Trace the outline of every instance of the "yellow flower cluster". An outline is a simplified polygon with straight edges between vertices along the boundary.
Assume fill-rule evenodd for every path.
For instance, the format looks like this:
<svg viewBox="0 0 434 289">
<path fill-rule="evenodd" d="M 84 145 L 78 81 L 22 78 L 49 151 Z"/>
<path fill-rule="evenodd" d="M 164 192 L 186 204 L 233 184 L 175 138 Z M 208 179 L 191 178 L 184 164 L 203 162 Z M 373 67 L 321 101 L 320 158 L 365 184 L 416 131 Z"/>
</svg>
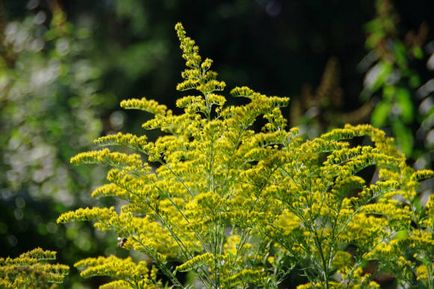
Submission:
<svg viewBox="0 0 434 289">
<path fill-rule="evenodd" d="M 44 250 L 40 248 L 37 248 L 22 254 L 16 258 L 0 258 L 0 288 L 8 289 L 29 288 L 53 289 L 58 288 L 58 284 L 61 284 L 69 271 L 69 267 L 65 265 L 48 263 L 48 262 L 56 259 L 56 252 Z"/>
<path fill-rule="evenodd" d="M 225 87 L 224 82 L 217 80 L 217 73 L 211 70 L 212 60 L 202 60 L 195 42 L 187 36 L 181 24 L 176 27 L 186 65 L 178 91 L 192 90 L 176 102 L 184 113 L 176 115 L 164 106 L 148 99 L 124 100 L 121 105 L 125 108 L 143 110 L 154 115 L 143 126 L 150 129 L 158 128 L 166 134 L 151 142 L 144 136 L 121 134 L 102 137 L 96 143 L 110 148 L 76 155 L 71 161 L 75 163 L 102 163 L 112 167 L 107 176 L 108 183 L 92 192 L 93 197 L 113 196 L 120 199 L 119 208 L 88 208 L 65 213 L 57 221 L 92 220 L 99 229 L 112 230 L 125 239 L 124 248 L 140 251 L 149 256 L 174 287 L 190 286 L 179 282 L 179 271 L 188 271 L 206 288 L 278 288 L 290 274 L 302 268 L 307 283 L 298 288 L 380 288 L 364 269 L 367 262 L 378 262 L 381 269 L 393 275 L 402 284 L 418 283 L 416 268 L 433 257 L 433 198 L 425 205 L 417 205 L 418 182 L 433 175 L 431 171 L 415 171 L 406 164 L 404 157 L 382 131 L 367 125 L 347 126 L 329 132 L 311 140 L 305 140 L 296 129 L 288 129 L 281 108 L 287 105 L 289 98 L 265 96 L 245 86 L 231 90 L 232 97 L 248 99 L 245 105 L 228 105 L 225 97 L 219 94 Z M 85 262 L 84 275 L 110 275 L 122 283 L 146 274 L 135 273 L 139 265 L 129 259 L 121 260 L 111 257 Z M 116 152 L 114 146 L 128 147 L 132 153 Z M 259 128 L 257 118 L 264 120 Z M 365 139 L 362 145 L 356 140 Z"/>
<path fill-rule="evenodd" d="M 131 134 L 128 134 L 118 133 L 116 134 L 104 136 L 99 138 L 94 141 L 95 144 L 104 145 L 121 145 L 125 146 L 130 147 L 133 149 L 136 149 L 142 152 L 146 152 L 147 137 L 144 135 L 139 137 L 135 135 Z"/>
<path fill-rule="evenodd" d="M 148 289 L 153 289 L 162 288 L 163 286 L 161 282 L 157 280 L 157 271 L 155 267 L 149 269 L 146 261 L 135 262 L 130 258 L 123 259 L 112 256 L 107 257 L 90 258 L 79 261 L 74 266 L 81 270 L 80 275 L 85 278 L 96 276 L 106 276 L 117 280 L 105 284 L 99 288 L 103 289 L 114 288 L 137 289 L 135 288 Z"/>
<path fill-rule="evenodd" d="M 103 150 L 87 152 L 81 153 L 71 158 L 71 163 L 75 164 L 84 163 L 82 164 L 105 163 L 114 167 L 121 166 L 136 168 L 142 168 L 142 162 L 141 158 L 139 154 L 128 154 L 117 152 L 112 152 L 108 149 L 103 149 Z"/>
</svg>

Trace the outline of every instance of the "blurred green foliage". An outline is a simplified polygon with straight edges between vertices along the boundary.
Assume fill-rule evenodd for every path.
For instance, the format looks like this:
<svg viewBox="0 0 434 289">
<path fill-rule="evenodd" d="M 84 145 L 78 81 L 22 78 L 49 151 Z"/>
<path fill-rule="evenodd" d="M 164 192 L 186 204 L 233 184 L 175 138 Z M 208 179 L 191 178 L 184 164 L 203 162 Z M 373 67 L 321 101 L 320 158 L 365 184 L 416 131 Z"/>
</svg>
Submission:
<svg viewBox="0 0 434 289">
<path fill-rule="evenodd" d="M 81 60 L 83 30 L 73 35 L 72 26 L 66 22 L 61 12 L 53 15 L 52 23 L 47 30 L 43 24 L 47 16 L 43 11 L 20 22 L 9 22 L 4 30 L 4 55 L 0 60 L 1 115 L 2 121 L 1 147 L 3 148 L 3 164 L 8 167 L 2 177 L 2 181 L 15 191 L 20 190 L 25 184 L 29 184 L 29 192 L 35 197 L 49 196 L 62 203 L 71 205 L 77 202 L 70 192 L 70 187 L 76 187 L 74 191 L 80 191 L 94 181 L 85 176 L 90 172 L 72 172 L 68 164 L 69 157 L 79 148 L 88 145 L 92 137 L 98 136 L 101 131 L 102 125 L 96 114 L 97 106 L 101 99 L 96 90 L 95 80 L 99 78 L 99 71 L 86 60 Z"/>
<path fill-rule="evenodd" d="M 89 34 L 83 30 L 77 30 L 67 21 L 60 7 L 53 5 L 51 15 L 42 10 L 20 21 L 13 21 L 3 24 L 1 35 L 0 80 L 0 147 L 1 151 L 0 162 L 0 217 L 0 246 L 4 255 L 15 255 L 36 246 L 60 250 L 61 261 L 74 259 L 79 255 L 101 252 L 112 247 L 106 245 L 109 243 L 86 226 L 72 226 L 66 229 L 56 226 L 54 221 L 58 214 L 66 209 L 90 203 L 87 192 L 101 181 L 103 171 L 95 169 L 77 169 L 69 166 L 69 158 L 81 148 L 88 147 L 92 139 L 100 135 L 102 128 L 99 105 L 104 100 L 98 90 L 98 80 L 101 72 L 88 61 L 82 58 L 90 41 Z"/>
<path fill-rule="evenodd" d="M 374 19 L 367 23 L 366 28 L 368 35 L 366 42 L 366 46 L 369 51 L 361 65 L 367 68 L 365 79 L 365 85 L 361 95 L 365 97 L 377 97 L 377 102 L 371 116 L 372 124 L 378 127 L 389 128 L 403 152 L 414 160 L 418 159 L 421 166 L 427 166 L 432 159 L 430 152 L 433 148 L 433 141 L 429 135 L 433 127 L 433 110 L 427 102 L 432 102 L 432 91 L 421 94 L 422 77 L 419 72 L 417 66 L 418 62 L 423 62 L 424 54 L 423 48 L 429 31 L 428 24 L 424 22 L 420 25 L 417 32 L 407 31 L 403 32 L 399 30 L 399 17 L 395 10 L 391 0 L 376 0 L 376 15 Z"/>
</svg>

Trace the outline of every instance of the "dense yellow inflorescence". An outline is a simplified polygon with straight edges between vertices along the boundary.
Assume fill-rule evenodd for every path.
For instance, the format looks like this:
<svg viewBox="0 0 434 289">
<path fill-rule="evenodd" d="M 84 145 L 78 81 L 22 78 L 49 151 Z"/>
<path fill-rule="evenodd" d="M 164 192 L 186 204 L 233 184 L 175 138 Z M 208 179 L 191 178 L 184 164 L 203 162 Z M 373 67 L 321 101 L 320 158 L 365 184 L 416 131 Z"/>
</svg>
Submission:
<svg viewBox="0 0 434 289">
<path fill-rule="evenodd" d="M 112 256 L 107 257 L 90 258 L 79 261 L 74 265 L 81 270 L 80 276 L 88 278 L 94 276 L 108 276 L 117 279 L 102 286 L 100 288 L 104 289 L 113 288 L 130 288 L 153 289 L 162 288 L 163 286 L 161 282 L 157 280 L 157 271 L 155 267 L 149 268 L 146 261 L 141 261 L 136 263 L 130 258 L 123 259 Z"/>
<path fill-rule="evenodd" d="M 58 264 L 52 264 L 48 262 L 56 259 L 56 252 L 36 248 L 28 252 L 22 254 L 16 258 L 0 258 L 0 288 L 8 289 L 29 288 L 53 289 L 58 288 L 68 274 L 69 270 L 69 266 Z"/>
<path fill-rule="evenodd" d="M 305 140 L 296 129 L 288 129 L 281 108 L 287 106 L 288 98 L 266 96 L 246 87 L 238 87 L 231 91 L 232 97 L 248 99 L 245 105 L 228 105 L 226 96 L 221 95 L 226 83 L 217 80 L 217 73 L 211 70 L 212 60 L 202 60 L 195 42 L 187 36 L 181 24 L 176 27 L 186 65 L 178 90 L 190 92 L 175 103 L 185 112 L 177 115 L 166 107 L 146 98 L 122 101 L 121 106 L 127 109 L 139 109 L 155 115 L 142 126 L 147 129 L 159 129 L 165 134 L 154 141 L 131 134 L 117 134 L 99 138 L 96 143 L 110 148 L 79 154 L 70 161 L 74 163 L 100 163 L 112 167 L 107 176 L 109 183 L 92 192 L 93 197 L 115 197 L 122 200 L 116 208 L 87 208 L 65 213 L 57 221 L 92 220 L 100 230 L 114 230 L 124 241 L 121 247 L 145 253 L 169 280 L 167 286 L 182 287 L 190 285 L 179 282 L 179 272 L 192 272 L 195 280 L 208 288 L 281 288 L 291 272 L 302 272 L 306 283 L 297 288 L 380 288 L 367 268 L 371 262 L 378 263 L 378 270 L 393 275 L 401 285 L 422 283 L 432 287 L 433 271 L 428 269 L 434 255 L 433 224 L 433 197 L 425 204 L 417 204 L 419 180 L 434 176 L 430 170 L 416 172 L 406 164 L 404 157 L 382 131 L 367 125 L 347 125 L 312 140 Z M 77 263 L 84 276 L 107 275 L 117 279 L 108 288 L 153 288 L 162 284 L 149 276 L 145 263 L 109 257 L 85 260 Z M 130 148 L 131 153 L 113 151 L 116 146 Z"/>
</svg>

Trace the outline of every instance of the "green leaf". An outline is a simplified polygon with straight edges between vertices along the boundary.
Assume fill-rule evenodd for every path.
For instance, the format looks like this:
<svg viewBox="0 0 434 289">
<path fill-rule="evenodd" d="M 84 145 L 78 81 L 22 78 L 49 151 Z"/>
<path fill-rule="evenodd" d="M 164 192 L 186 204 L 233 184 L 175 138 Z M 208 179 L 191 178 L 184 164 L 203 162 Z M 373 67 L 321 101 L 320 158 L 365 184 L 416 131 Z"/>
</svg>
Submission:
<svg viewBox="0 0 434 289">
<path fill-rule="evenodd" d="M 412 48 L 412 52 L 413 56 L 417 59 L 422 59 L 423 57 L 423 51 L 421 47 L 420 46 L 416 46 Z"/>
<path fill-rule="evenodd" d="M 369 83 L 371 83 L 371 87 L 369 88 L 373 91 L 376 91 L 382 87 L 386 82 L 390 75 L 391 75 L 393 68 L 392 64 L 386 61 L 382 61 L 372 68 L 368 73 L 369 75 L 375 79 Z M 373 69 L 377 69 L 377 71 L 372 71 Z"/>
<path fill-rule="evenodd" d="M 409 85 L 413 88 L 418 88 L 421 84 L 421 82 L 420 77 L 416 74 L 412 74 L 409 78 Z"/>
<path fill-rule="evenodd" d="M 399 240 L 404 240 L 408 238 L 408 234 L 409 235 L 407 230 L 401 230 L 397 232 L 394 238 L 394 239 Z"/>
<path fill-rule="evenodd" d="M 387 102 L 381 102 L 376 105 L 376 106 L 373 112 L 372 111 L 371 121 L 374 126 L 379 127 L 384 126 L 391 110 L 391 103 Z"/>
<path fill-rule="evenodd" d="M 392 101 L 396 93 L 396 86 L 390 85 L 385 85 L 383 89 L 383 95 L 384 99 L 391 101 Z"/>
<path fill-rule="evenodd" d="M 410 129 L 401 122 L 402 121 L 396 120 L 392 122 L 392 129 L 396 139 L 398 145 L 401 149 L 403 153 L 407 156 L 411 155 L 411 154 L 413 150 L 414 139 Z"/>
<path fill-rule="evenodd" d="M 396 96 L 397 102 L 397 103 L 401 113 L 400 114 L 404 123 L 409 123 L 413 121 L 414 115 L 414 110 L 410 92 L 407 89 L 403 88 L 398 89 Z"/>
<path fill-rule="evenodd" d="M 393 50 L 395 58 L 397 65 L 401 68 L 406 68 L 407 66 L 407 56 L 406 49 L 403 43 L 399 41 L 393 43 Z"/>
</svg>

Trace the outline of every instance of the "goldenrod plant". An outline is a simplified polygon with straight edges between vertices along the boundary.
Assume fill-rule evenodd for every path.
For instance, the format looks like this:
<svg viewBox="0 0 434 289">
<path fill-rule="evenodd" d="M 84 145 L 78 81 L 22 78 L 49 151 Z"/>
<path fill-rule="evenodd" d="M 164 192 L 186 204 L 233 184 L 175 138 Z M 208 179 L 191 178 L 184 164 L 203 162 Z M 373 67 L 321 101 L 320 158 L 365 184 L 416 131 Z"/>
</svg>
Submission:
<svg viewBox="0 0 434 289">
<path fill-rule="evenodd" d="M 56 252 L 36 248 L 36 249 L 30 251 L 22 254 L 16 258 L 0 258 L 0 288 L 7 289 L 28 289 L 32 288 L 51 289 L 59 288 L 58 284 L 61 284 L 68 273 L 69 267 L 65 265 L 57 264 L 51 264 L 48 262 L 56 259 Z"/>
<path fill-rule="evenodd" d="M 84 277 L 109 276 L 115 280 L 101 288 L 160 288 L 166 286 L 174 288 L 285 288 L 289 276 L 300 275 L 306 280 L 296 288 L 379 288 L 378 274 L 390 274 L 402 288 L 434 288 L 433 258 L 434 252 L 434 198 L 418 200 L 419 181 L 434 176 L 431 170 L 416 171 L 407 165 L 405 157 L 381 131 L 368 125 L 350 126 L 333 130 L 311 140 L 302 139 L 296 128 L 288 129 L 281 108 L 288 104 L 289 98 L 263 95 L 247 87 L 236 87 L 230 91 L 231 98 L 245 98 L 246 104 L 231 105 L 232 99 L 224 96 L 225 83 L 217 79 L 217 73 L 211 70 L 212 60 L 199 56 L 199 47 L 187 35 L 182 25 L 177 23 L 176 29 L 186 66 L 177 90 L 188 93 L 175 103 L 184 113 L 177 114 L 158 102 L 144 98 L 121 101 L 122 108 L 142 110 L 155 116 L 143 124 L 143 129 L 159 129 L 163 134 L 153 141 L 142 135 L 123 133 L 104 136 L 94 142 L 103 149 L 78 154 L 70 160 L 74 164 L 102 164 L 108 166 L 107 183 L 91 193 L 94 198 L 116 197 L 119 201 L 117 206 L 82 208 L 62 214 L 57 221 L 63 223 L 74 221 L 92 221 L 98 230 L 116 232 L 123 248 L 144 253 L 147 257 L 142 260 L 122 259 L 111 256 L 81 260 L 76 265 Z M 156 269 L 167 278 L 158 282 Z M 186 282 L 181 280 L 182 272 L 190 272 Z"/>
</svg>

